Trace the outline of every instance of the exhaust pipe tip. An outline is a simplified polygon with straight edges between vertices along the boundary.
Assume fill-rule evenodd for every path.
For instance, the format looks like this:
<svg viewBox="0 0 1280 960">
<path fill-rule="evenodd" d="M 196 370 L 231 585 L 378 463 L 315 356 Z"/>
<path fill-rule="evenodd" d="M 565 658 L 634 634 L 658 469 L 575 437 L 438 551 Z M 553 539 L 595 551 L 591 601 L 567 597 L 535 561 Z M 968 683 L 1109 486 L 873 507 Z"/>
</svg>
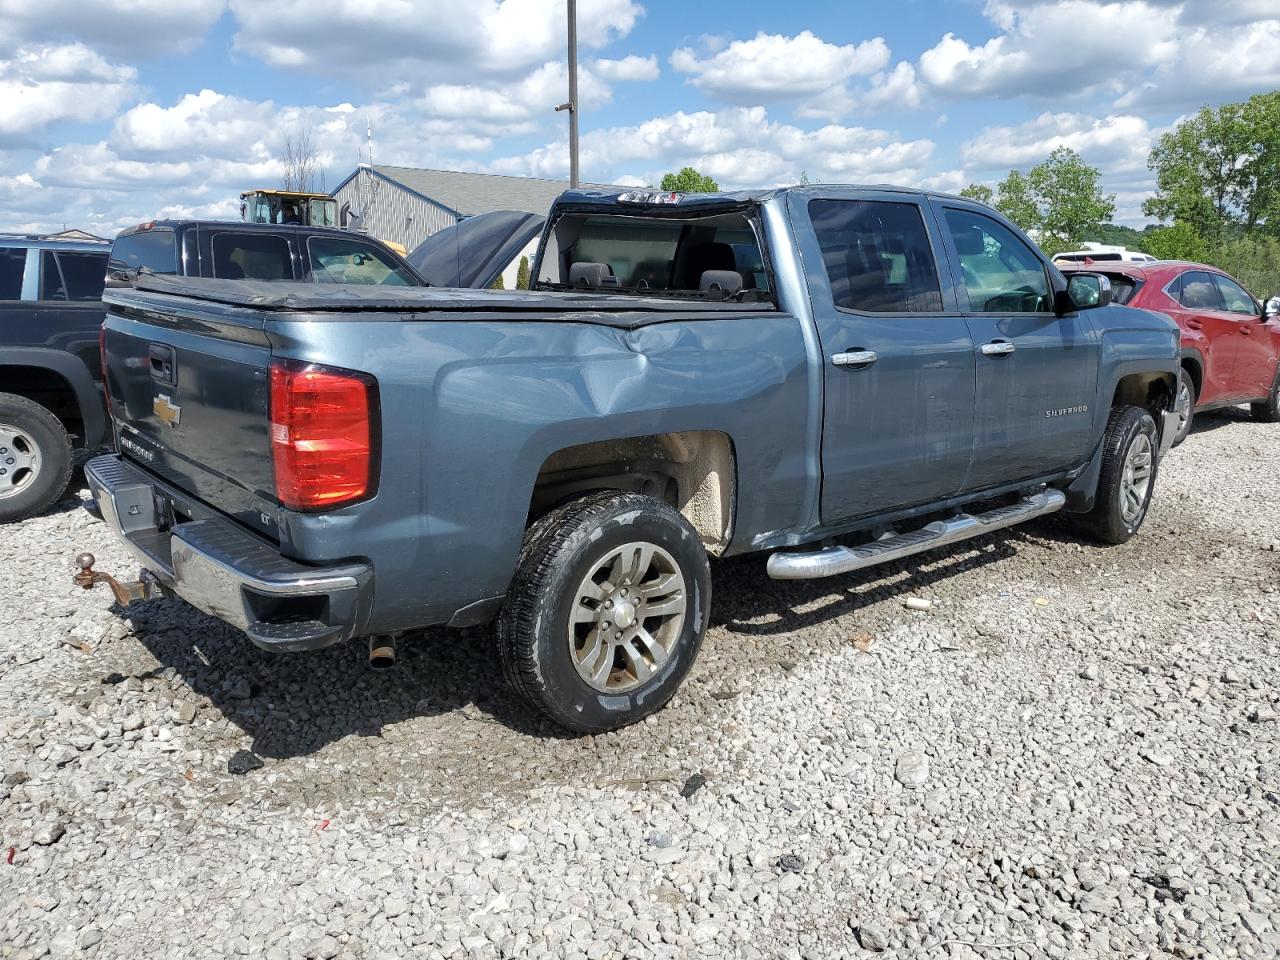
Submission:
<svg viewBox="0 0 1280 960">
<path fill-rule="evenodd" d="M 389 669 L 395 665 L 396 657 L 396 638 L 391 635 L 375 635 L 369 637 L 368 663 L 371 668 L 381 670 Z"/>
</svg>

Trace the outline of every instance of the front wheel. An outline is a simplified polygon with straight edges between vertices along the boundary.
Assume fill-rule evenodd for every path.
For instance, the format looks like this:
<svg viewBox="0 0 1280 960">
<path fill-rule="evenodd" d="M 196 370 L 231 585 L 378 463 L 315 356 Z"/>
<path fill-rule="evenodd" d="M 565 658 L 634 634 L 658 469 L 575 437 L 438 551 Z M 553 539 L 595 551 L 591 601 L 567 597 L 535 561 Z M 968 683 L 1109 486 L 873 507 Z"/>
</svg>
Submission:
<svg viewBox="0 0 1280 960">
<path fill-rule="evenodd" d="M 631 724 L 660 709 L 672 697 L 693 664 L 707 626 L 711 592 L 709 561 L 697 534 L 680 513 L 663 501 L 637 494 L 611 491 L 591 494 L 562 505 L 533 524 L 527 532 L 518 567 L 497 625 L 499 652 L 506 678 L 527 701 L 563 726 L 578 732 L 597 733 Z"/>
<path fill-rule="evenodd" d="M 1280 371 L 1278 371 L 1268 398 L 1262 402 L 1250 404 L 1251 414 L 1256 421 L 1272 423 L 1280 422 Z"/>
<path fill-rule="evenodd" d="M 12 522 L 36 515 L 46 509 L 64 493 L 70 479 L 72 460 L 69 437 L 61 423 L 48 409 L 22 396 L 0 393 L 0 523 Z"/>
<path fill-rule="evenodd" d="M 1079 519 L 1086 533 L 1106 544 L 1122 544 L 1136 534 L 1146 517 L 1154 489 L 1158 465 L 1159 438 L 1155 422 L 1148 410 L 1135 406 L 1122 406 L 1112 410 L 1105 433 L 1102 451 L 1103 457 L 1094 508 Z"/>
</svg>

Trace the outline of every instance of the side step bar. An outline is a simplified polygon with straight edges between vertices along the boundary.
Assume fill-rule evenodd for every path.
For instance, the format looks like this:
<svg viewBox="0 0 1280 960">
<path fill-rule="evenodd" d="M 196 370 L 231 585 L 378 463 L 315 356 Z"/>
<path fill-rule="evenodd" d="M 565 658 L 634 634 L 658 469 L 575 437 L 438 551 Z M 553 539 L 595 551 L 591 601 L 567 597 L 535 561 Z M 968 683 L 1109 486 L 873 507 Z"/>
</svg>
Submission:
<svg viewBox="0 0 1280 960">
<path fill-rule="evenodd" d="M 857 547 L 836 545 L 809 552 L 774 553 L 768 560 L 767 573 L 774 579 L 812 579 L 838 575 L 884 563 L 981 535 L 1058 511 L 1067 499 L 1060 490 L 1044 489 L 1013 504 L 978 514 L 961 514 L 943 521 L 936 521 L 918 530 L 888 537 Z"/>
</svg>

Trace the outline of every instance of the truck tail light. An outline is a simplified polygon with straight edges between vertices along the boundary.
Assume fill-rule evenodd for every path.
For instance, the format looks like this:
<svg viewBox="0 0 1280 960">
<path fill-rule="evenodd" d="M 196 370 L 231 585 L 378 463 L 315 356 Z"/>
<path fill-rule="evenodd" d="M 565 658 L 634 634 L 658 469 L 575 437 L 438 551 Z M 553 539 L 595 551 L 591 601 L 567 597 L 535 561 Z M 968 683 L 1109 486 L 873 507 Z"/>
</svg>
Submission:
<svg viewBox="0 0 1280 960">
<path fill-rule="evenodd" d="M 367 374 L 296 361 L 275 359 L 270 365 L 270 430 L 276 492 L 279 502 L 288 509 L 303 511 L 332 509 L 371 497 L 376 492 L 379 437 L 379 401 L 376 380 Z"/>
</svg>

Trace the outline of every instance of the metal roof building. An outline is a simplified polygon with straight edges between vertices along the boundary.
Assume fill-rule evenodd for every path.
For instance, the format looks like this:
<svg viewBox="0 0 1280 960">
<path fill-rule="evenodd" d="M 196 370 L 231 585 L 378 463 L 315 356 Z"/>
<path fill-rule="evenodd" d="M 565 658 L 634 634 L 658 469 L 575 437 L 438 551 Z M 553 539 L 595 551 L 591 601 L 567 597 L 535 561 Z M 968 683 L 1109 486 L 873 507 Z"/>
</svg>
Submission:
<svg viewBox="0 0 1280 960">
<path fill-rule="evenodd" d="M 398 242 L 411 251 L 432 234 L 468 217 L 496 210 L 515 210 L 544 215 L 556 197 L 569 188 L 567 182 L 523 177 L 362 164 L 332 192 L 339 204 L 339 225 L 355 227 L 379 239 Z M 585 189 L 615 189 L 608 186 L 583 184 Z"/>
</svg>

